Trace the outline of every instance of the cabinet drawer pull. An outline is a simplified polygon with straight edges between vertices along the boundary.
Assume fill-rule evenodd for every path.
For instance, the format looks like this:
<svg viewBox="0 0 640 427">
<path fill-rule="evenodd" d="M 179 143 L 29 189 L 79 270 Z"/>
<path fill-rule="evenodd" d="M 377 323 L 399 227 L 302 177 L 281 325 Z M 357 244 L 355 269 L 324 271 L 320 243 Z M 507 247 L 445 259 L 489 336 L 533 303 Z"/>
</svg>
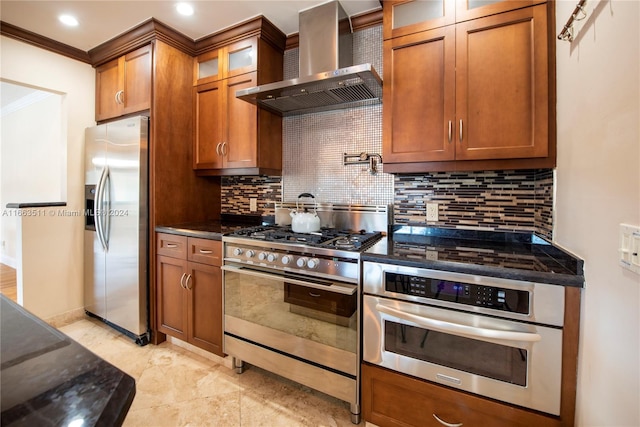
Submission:
<svg viewBox="0 0 640 427">
<path fill-rule="evenodd" d="M 188 275 L 185 273 L 183 273 L 180 280 L 180 285 L 183 289 L 187 289 L 186 286 L 185 281 L 185 277 Z"/>
<path fill-rule="evenodd" d="M 213 252 L 214 251 L 210 250 L 199 249 L 199 252 L 202 254 L 212 254 Z"/>
<path fill-rule="evenodd" d="M 464 120 L 460 119 L 459 124 L 459 139 L 461 143 L 463 139 L 463 121 Z"/>
<path fill-rule="evenodd" d="M 309 296 L 316 298 L 321 296 L 321 294 L 317 294 L 315 293 L 309 292 Z"/>
<path fill-rule="evenodd" d="M 451 120 L 449 120 L 448 125 L 448 142 L 451 143 L 452 141 L 452 135 L 453 129 L 452 131 L 453 124 Z"/>
<path fill-rule="evenodd" d="M 166 244 L 166 247 L 169 248 L 176 248 L 179 246 L 176 244 Z"/>
<path fill-rule="evenodd" d="M 434 414 L 432 414 L 435 419 L 441 424 L 447 427 L 460 427 L 464 424 L 460 423 L 449 423 L 444 421 Z"/>
<path fill-rule="evenodd" d="M 190 281 L 191 283 L 192 278 L 191 274 L 188 274 L 185 281 L 185 287 L 187 290 L 191 290 L 193 287 L 194 286 L 189 286 Z"/>
<path fill-rule="evenodd" d="M 216 146 L 216 153 L 219 157 L 220 156 L 222 155 L 220 151 L 220 148 L 222 143 L 220 141 Z"/>
</svg>

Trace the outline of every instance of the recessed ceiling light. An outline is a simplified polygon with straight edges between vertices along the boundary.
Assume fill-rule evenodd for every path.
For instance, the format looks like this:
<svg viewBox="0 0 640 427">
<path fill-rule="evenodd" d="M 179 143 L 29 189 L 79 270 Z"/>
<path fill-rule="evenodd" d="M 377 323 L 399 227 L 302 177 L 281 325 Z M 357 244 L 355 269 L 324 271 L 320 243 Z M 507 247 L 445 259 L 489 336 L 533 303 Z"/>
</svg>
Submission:
<svg viewBox="0 0 640 427">
<path fill-rule="evenodd" d="M 176 10 L 182 15 L 186 16 L 190 16 L 193 15 L 194 11 L 192 6 L 186 3 L 178 3 L 176 6 Z"/>
<path fill-rule="evenodd" d="M 70 15 L 60 15 L 59 18 L 60 22 L 68 26 L 78 26 L 78 22 L 76 18 Z"/>
</svg>

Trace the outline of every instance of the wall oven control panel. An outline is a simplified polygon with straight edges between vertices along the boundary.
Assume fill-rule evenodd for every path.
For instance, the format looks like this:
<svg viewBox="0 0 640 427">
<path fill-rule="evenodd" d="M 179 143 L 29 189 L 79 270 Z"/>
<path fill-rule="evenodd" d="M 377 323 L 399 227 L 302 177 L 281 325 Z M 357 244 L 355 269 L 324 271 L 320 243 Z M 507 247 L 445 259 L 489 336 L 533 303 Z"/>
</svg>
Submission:
<svg viewBox="0 0 640 427">
<path fill-rule="evenodd" d="M 530 295 L 528 291 L 504 288 L 424 277 L 389 272 L 385 272 L 384 283 L 385 291 L 401 294 L 468 305 L 524 314 L 529 314 Z"/>
</svg>

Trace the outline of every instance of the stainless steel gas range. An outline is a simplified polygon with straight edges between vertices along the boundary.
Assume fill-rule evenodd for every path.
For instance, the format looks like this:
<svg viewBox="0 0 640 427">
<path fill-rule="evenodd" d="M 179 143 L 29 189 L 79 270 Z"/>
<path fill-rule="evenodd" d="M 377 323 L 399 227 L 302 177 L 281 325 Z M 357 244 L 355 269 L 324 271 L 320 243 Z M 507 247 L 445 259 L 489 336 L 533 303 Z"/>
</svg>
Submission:
<svg viewBox="0 0 640 427">
<path fill-rule="evenodd" d="M 289 205 L 277 206 L 276 218 L 280 225 L 251 227 L 223 236 L 224 252 L 223 280 L 224 286 L 224 352 L 231 356 L 237 372 L 242 373 L 244 361 L 350 403 L 352 423 L 360 423 L 359 377 L 360 337 L 360 254 L 383 237 L 392 221 L 390 207 L 382 206 L 322 205 L 316 206 L 322 227 L 317 233 L 294 233 L 286 221 Z"/>
</svg>

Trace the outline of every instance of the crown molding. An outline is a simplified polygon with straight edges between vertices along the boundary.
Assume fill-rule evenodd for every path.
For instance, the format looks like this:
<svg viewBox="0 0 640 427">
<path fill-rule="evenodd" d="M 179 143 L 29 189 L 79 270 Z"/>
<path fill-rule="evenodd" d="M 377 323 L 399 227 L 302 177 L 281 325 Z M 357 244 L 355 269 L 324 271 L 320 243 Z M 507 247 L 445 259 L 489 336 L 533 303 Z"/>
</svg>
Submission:
<svg viewBox="0 0 640 427">
<path fill-rule="evenodd" d="M 91 60 L 89 54 L 82 50 L 59 42 L 5 22 L 0 21 L 0 35 L 8 37 L 67 57 L 76 60 L 89 64 L 91 64 Z"/>
<path fill-rule="evenodd" d="M 147 44 L 154 40 L 160 40 L 192 56 L 195 54 L 195 44 L 193 40 L 154 18 L 150 18 L 137 26 L 88 51 L 93 67 L 98 66 Z"/>
<path fill-rule="evenodd" d="M 262 16 L 258 16 L 226 29 L 198 39 L 193 40 L 154 18 L 150 18 L 139 25 L 86 52 L 80 49 L 75 48 L 5 22 L 0 21 L 0 34 L 49 51 L 89 64 L 96 67 L 155 40 L 160 40 L 171 46 L 188 54 L 194 56 L 216 49 L 223 45 L 252 36 L 259 36 L 278 49 L 290 49 L 298 47 L 299 37 L 297 33 L 287 36 L 266 18 Z M 382 24 L 382 10 L 371 11 L 351 18 L 353 30 L 356 31 Z"/>
</svg>

